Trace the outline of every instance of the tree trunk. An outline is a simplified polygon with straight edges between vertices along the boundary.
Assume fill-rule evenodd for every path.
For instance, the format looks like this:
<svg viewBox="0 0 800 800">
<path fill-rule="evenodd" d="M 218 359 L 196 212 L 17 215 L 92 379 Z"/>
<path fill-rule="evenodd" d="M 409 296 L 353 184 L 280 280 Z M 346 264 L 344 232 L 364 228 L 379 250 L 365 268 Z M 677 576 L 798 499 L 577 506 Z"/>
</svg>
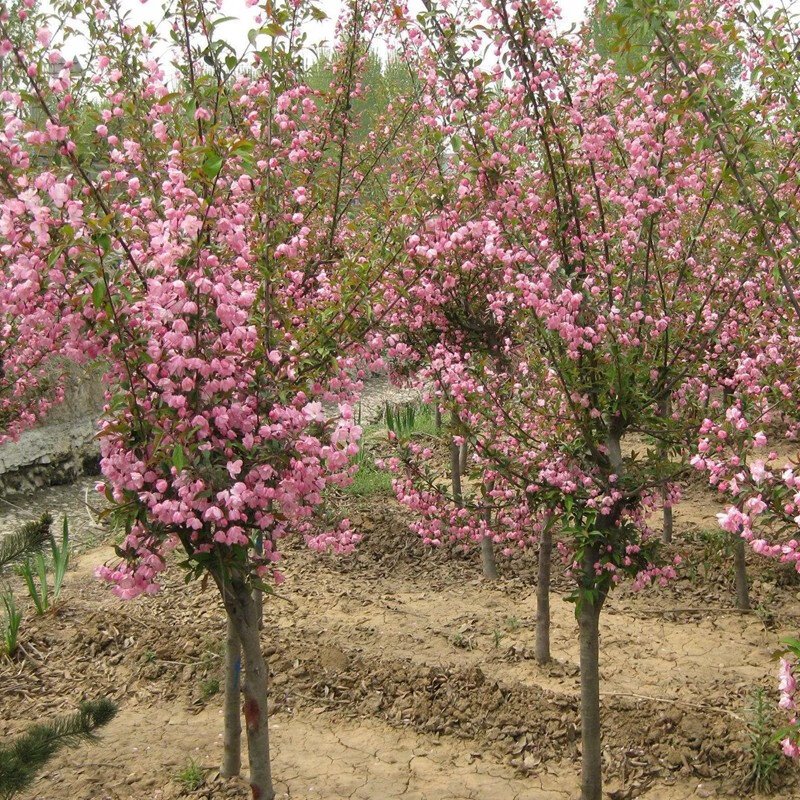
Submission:
<svg viewBox="0 0 800 800">
<path fill-rule="evenodd" d="M 461 476 L 465 475 L 467 471 L 468 451 L 468 446 L 465 440 L 460 447 L 460 452 L 459 469 Z"/>
<path fill-rule="evenodd" d="M 481 545 L 482 568 L 484 577 L 491 580 L 496 580 L 498 576 L 492 537 L 487 535 L 482 538 Z"/>
<path fill-rule="evenodd" d="M 458 444 L 451 439 L 450 451 L 451 457 L 451 477 L 453 498 L 456 505 L 460 507 L 463 502 L 460 465 L 460 449 Z M 457 415 L 451 412 L 451 420 L 457 421 Z"/>
<path fill-rule="evenodd" d="M 723 386 L 723 410 L 727 411 L 731 404 L 733 397 L 733 390 L 728 386 Z"/>
<path fill-rule="evenodd" d="M 673 534 L 673 508 L 665 506 L 663 510 L 663 524 L 662 539 L 663 543 L 668 544 L 672 542 Z M 664 495 L 666 498 L 666 489 L 663 489 Z"/>
<path fill-rule="evenodd" d="M 663 512 L 663 519 L 662 542 L 668 544 L 672 542 L 673 530 L 673 519 L 672 508 L 664 505 Z M 666 396 L 659 402 L 659 412 L 662 417 L 666 418 L 670 415 L 672 410 L 670 397 Z M 665 480 L 661 490 L 662 496 L 662 501 L 666 504 L 668 496 L 668 481 Z M 663 462 L 667 462 L 668 454 L 667 447 L 662 444 L 660 447 L 660 456 Z"/>
<path fill-rule="evenodd" d="M 441 431 L 442 426 L 442 422 L 441 407 L 437 401 L 434 406 L 435 414 L 435 429 L 437 432 Z"/>
<path fill-rule="evenodd" d="M 258 620 L 258 624 L 259 630 L 263 630 L 264 623 L 263 618 L 263 591 L 259 588 L 253 589 L 253 598 L 256 605 Z M 259 556 L 263 554 L 263 535 L 259 534 L 256 539 L 256 543 L 255 548 L 256 552 Z M 272 506 L 270 501 L 270 511 Z"/>
<path fill-rule="evenodd" d="M 746 550 L 745 541 L 738 535 L 734 542 L 734 568 L 735 580 L 736 608 L 743 610 L 750 610 L 749 591 L 745 556 Z"/>
<path fill-rule="evenodd" d="M 583 597 L 580 602 L 579 621 L 580 652 L 581 708 L 582 771 L 581 780 L 581 800 L 602 800 L 601 728 L 600 720 L 599 667 L 599 620 L 601 603 L 590 603 Z"/>
<path fill-rule="evenodd" d="M 248 744 L 249 778 L 253 800 L 274 800 L 275 792 L 272 783 L 269 744 L 268 721 L 268 677 L 267 666 L 261 651 L 257 608 L 252 595 L 244 583 L 235 580 L 225 586 L 224 596 L 226 609 L 238 635 L 242 648 L 244 664 L 243 707 Z"/>
<path fill-rule="evenodd" d="M 220 774 L 224 777 L 239 776 L 241 768 L 241 720 L 239 707 L 240 699 L 241 645 L 235 628 L 229 616 L 227 619 L 225 669 L 224 720 L 223 759 Z"/>
<path fill-rule="evenodd" d="M 496 580 L 498 576 L 495 556 L 493 542 L 491 535 L 484 535 L 481 541 L 481 552 L 482 568 L 484 577 L 491 580 Z M 493 481 L 486 481 L 486 508 L 484 511 L 484 521 L 488 530 L 491 525 L 491 519 L 492 513 L 490 504 L 490 493 L 493 487 Z"/>
<path fill-rule="evenodd" d="M 548 519 L 540 536 L 537 590 L 537 607 L 535 641 L 535 660 L 542 665 L 551 660 L 550 645 L 550 587 L 552 543 L 552 532 L 549 519 Z"/>
</svg>

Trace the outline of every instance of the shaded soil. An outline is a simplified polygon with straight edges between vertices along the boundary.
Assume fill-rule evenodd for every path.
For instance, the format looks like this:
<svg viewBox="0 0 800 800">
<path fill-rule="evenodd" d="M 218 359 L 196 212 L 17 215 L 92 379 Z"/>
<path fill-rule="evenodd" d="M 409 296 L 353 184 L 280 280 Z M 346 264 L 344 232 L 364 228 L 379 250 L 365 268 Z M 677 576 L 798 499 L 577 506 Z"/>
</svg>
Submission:
<svg viewBox="0 0 800 800">
<path fill-rule="evenodd" d="M 573 606 L 553 597 L 553 663 L 543 668 L 533 660 L 536 554 L 527 551 L 500 563 L 502 578 L 493 584 L 480 579 L 477 556 L 429 550 L 408 532 L 403 513 L 391 500 L 380 496 L 349 510 L 366 537 L 356 553 L 346 558 L 321 557 L 298 547 L 286 551 L 286 582 L 267 604 L 263 641 L 271 667 L 273 757 L 279 798 L 442 799 L 576 798 L 579 784 L 578 654 Z M 76 557 L 57 610 L 40 619 L 27 607 L 18 659 L 0 662 L 0 735 L 19 733 L 29 721 L 72 710 L 81 699 L 106 695 L 118 700 L 121 710 L 97 743 L 66 751 L 55 759 L 26 798 L 125 799 L 248 797 L 243 781 L 221 781 L 216 770 L 221 756 L 221 695 L 224 618 L 214 590 L 198 583 L 184 586 L 179 570 L 171 570 L 161 595 L 122 603 L 92 577 L 95 566 L 114 559 L 112 548 L 99 545 Z M 772 565 L 751 559 L 755 613 L 736 614 L 725 554 L 711 555 L 701 533 L 714 523 L 715 497 L 694 487 L 676 513 L 676 547 L 687 560 L 680 580 L 636 595 L 623 587 L 610 599 L 603 615 L 601 653 L 605 773 L 608 797 L 662 800 L 718 796 L 747 797 L 749 703 L 752 688 L 762 685 L 776 702 L 773 653 L 781 636 L 795 634 L 800 613 L 800 585 Z M 793 769 L 785 762 L 778 778 L 777 797 L 800 797 Z M 202 785 L 191 788 L 178 779 L 192 759 L 201 769 Z M 97 538 L 101 528 L 77 501 L 73 510 Z M 31 513 L 49 501 L 43 496 L 30 502 Z M 557 578 L 556 595 L 569 585 Z"/>
</svg>

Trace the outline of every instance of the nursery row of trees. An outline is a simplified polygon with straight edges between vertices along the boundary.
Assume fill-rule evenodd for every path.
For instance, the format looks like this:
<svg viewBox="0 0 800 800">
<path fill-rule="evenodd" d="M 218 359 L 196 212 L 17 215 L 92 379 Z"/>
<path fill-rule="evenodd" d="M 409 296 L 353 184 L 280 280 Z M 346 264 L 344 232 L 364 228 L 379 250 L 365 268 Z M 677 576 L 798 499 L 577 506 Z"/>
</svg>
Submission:
<svg viewBox="0 0 800 800">
<path fill-rule="evenodd" d="M 179 0 L 162 27 L 131 25 L 115 4 L 57 2 L 54 15 L 26 0 L 0 10 L 3 123 L 0 133 L 1 429 L 9 437 L 36 421 L 63 394 L 57 367 L 66 360 L 102 359 L 107 365 L 108 402 L 100 425 L 106 495 L 127 531 L 119 565 L 101 571 L 123 598 L 156 591 L 168 549 L 179 548 L 187 578 L 212 577 L 227 612 L 229 652 L 225 774 L 239 771 L 238 647 L 244 658 L 243 704 L 253 798 L 272 798 L 267 721 L 267 668 L 260 647 L 261 594 L 279 581 L 280 541 L 299 534 L 315 549 L 348 552 L 360 538 L 328 503 L 329 488 L 349 482 L 361 432 L 352 411 L 366 373 L 380 368 L 421 386 L 449 416 L 454 474 L 469 477 L 444 491 L 433 451 L 402 438 L 391 462 L 398 497 L 418 514 L 415 528 L 428 542 L 481 541 L 489 572 L 492 544 L 541 547 L 539 618 L 546 621 L 549 555 L 554 534 L 571 576 L 580 631 L 583 800 L 600 799 L 599 622 L 606 596 L 623 577 L 644 584 L 673 574 L 674 565 L 661 563 L 650 512 L 664 506 L 666 525 L 689 461 L 732 499 L 721 523 L 740 547 L 797 562 L 798 489 L 793 468 L 775 472 L 759 451 L 772 436 L 794 431 L 798 358 L 796 22 L 786 10 L 761 10 L 756 1 L 625 0 L 611 10 L 601 3 L 581 31 L 559 32 L 557 7 L 543 0 L 428 0 L 416 16 L 402 3 L 346 2 L 324 63 L 308 67 L 307 24 L 324 13 L 306 0 L 264 4 L 246 52 L 238 53 L 217 34 L 222 17 L 200 0 Z M 58 47 L 83 36 L 90 57 L 75 71 Z M 792 663 L 786 662 L 784 707 L 794 709 Z M 797 753 L 798 729 L 787 733 L 786 751 Z M 544 622 L 537 657 L 550 657 Z M 392 68 L 381 68 L 375 54 L 389 48 Z"/>
</svg>

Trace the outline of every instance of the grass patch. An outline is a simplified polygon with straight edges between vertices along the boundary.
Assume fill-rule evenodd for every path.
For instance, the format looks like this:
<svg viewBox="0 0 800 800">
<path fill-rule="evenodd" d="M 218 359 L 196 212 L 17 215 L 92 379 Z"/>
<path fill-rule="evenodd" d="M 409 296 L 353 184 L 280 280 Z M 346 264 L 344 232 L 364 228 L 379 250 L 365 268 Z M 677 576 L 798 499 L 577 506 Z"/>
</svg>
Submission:
<svg viewBox="0 0 800 800">
<path fill-rule="evenodd" d="M 187 790 L 192 791 L 199 789 L 205 782 L 205 770 L 192 759 L 176 776 L 176 780 Z"/>
<path fill-rule="evenodd" d="M 365 497 L 377 495 L 388 495 L 392 494 L 391 482 L 392 478 L 389 472 L 377 467 L 368 452 L 364 457 L 359 459 L 359 466 L 351 484 L 343 489 L 352 496 Z"/>
</svg>

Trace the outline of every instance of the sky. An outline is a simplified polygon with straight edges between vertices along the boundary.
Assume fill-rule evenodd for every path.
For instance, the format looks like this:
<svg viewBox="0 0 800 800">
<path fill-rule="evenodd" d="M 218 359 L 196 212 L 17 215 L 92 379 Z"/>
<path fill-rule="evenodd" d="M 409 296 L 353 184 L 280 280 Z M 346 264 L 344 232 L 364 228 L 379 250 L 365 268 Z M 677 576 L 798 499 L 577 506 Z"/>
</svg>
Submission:
<svg viewBox="0 0 800 800">
<path fill-rule="evenodd" d="M 216 38 L 224 39 L 241 54 L 248 46 L 247 34 L 249 29 L 257 27 L 254 20 L 259 10 L 258 6 L 248 8 L 244 0 L 221 0 L 221 13 L 236 19 L 220 25 L 217 31 Z M 327 20 L 316 23 L 308 29 L 309 43 L 319 44 L 326 40 L 330 41 L 333 37 L 335 21 L 342 6 L 342 0 L 317 0 L 317 4 L 328 16 Z M 120 7 L 130 15 L 130 20 L 135 23 L 150 21 L 157 22 L 163 18 L 162 3 L 157 0 L 149 0 L 145 2 L 138 0 L 120 0 Z M 560 0 L 563 24 L 566 27 L 583 19 L 586 0 Z M 85 45 L 78 40 L 66 43 L 62 50 L 67 57 L 82 56 L 81 50 Z M 409 0 L 409 6 L 412 12 L 416 13 L 423 10 L 422 0 Z M 174 1 L 169 4 L 176 5 Z"/>
</svg>

